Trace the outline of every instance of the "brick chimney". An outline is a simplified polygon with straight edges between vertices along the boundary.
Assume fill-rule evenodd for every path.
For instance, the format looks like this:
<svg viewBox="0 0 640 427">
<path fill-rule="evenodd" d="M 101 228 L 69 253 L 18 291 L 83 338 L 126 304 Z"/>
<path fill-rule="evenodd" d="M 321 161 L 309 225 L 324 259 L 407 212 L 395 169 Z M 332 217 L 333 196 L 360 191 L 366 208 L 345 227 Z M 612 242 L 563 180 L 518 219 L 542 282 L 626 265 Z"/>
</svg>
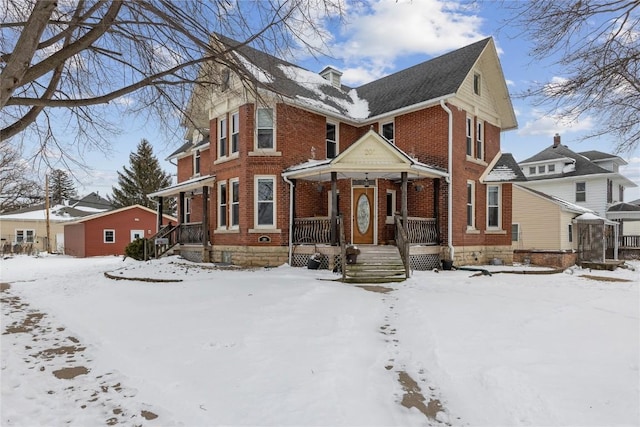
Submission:
<svg viewBox="0 0 640 427">
<path fill-rule="evenodd" d="M 553 140 L 553 147 L 555 148 L 559 146 L 561 142 L 561 138 L 559 134 L 557 133 L 556 133 Z"/>
</svg>

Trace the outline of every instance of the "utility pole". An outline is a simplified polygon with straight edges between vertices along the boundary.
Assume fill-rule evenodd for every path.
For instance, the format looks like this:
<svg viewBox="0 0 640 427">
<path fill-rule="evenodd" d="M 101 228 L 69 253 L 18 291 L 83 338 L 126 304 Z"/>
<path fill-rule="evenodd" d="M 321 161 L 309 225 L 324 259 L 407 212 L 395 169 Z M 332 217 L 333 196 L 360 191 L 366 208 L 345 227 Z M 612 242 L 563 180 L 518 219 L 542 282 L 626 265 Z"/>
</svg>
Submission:
<svg viewBox="0 0 640 427">
<path fill-rule="evenodd" d="M 47 253 L 51 253 L 50 236 L 50 212 L 49 214 L 50 209 L 49 188 L 49 178 L 47 173 L 45 176 L 45 200 L 46 222 L 46 245 L 45 250 L 46 248 Z"/>
</svg>

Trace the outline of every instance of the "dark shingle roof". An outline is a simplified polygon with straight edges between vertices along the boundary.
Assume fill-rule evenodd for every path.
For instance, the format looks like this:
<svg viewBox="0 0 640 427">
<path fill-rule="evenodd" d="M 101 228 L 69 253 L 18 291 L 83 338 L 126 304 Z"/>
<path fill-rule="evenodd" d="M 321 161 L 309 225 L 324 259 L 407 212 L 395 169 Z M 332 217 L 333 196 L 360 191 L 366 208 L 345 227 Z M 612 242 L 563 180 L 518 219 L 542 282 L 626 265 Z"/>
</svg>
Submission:
<svg viewBox="0 0 640 427">
<path fill-rule="evenodd" d="M 594 161 L 609 159 L 613 159 L 618 158 L 618 156 L 611 154 L 602 152 L 595 150 L 589 150 L 591 151 L 586 151 L 578 153 L 579 154 L 583 156 L 588 158 L 589 160 Z"/>
<path fill-rule="evenodd" d="M 511 153 L 503 153 L 491 170 L 487 175 L 485 179 L 486 182 L 519 182 L 526 181 L 524 174 Z"/>
<path fill-rule="evenodd" d="M 640 206 L 636 204 L 630 203 L 623 202 L 613 205 L 607 209 L 607 212 L 640 212 Z"/>
<path fill-rule="evenodd" d="M 96 192 L 92 192 L 82 198 L 78 200 L 72 200 L 74 208 L 84 207 L 89 208 L 109 210 L 113 209 L 113 205 L 106 199 L 102 197 Z"/>
<path fill-rule="evenodd" d="M 167 156 L 165 160 L 167 160 L 171 159 L 180 154 L 187 151 L 187 149 L 191 147 L 192 146 L 192 142 L 191 141 L 187 141 L 181 146 L 173 152 L 168 156 Z"/>
<path fill-rule="evenodd" d="M 375 116 L 380 114 L 441 97 L 456 92 L 491 39 L 488 38 L 382 78 L 357 88 L 359 96 L 369 101 L 370 116 Z"/>
<path fill-rule="evenodd" d="M 532 181 L 544 179 L 548 179 L 562 177 L 581 176 L 586 175 L 608 173 L 612 172 L 599 166 L 594 163 L 586 157 L 571 150 L 563 144 L 555 146 L 551 146 L 537 154 L 519 163 L 520 166 L 530 163 L 547 161 L 566 158 L 574 159 L 575 169 L 571 171 L 565 172 L 560 171 L 556 174 L 552 175 L 529 176 L 528 180 Z"/>
</svg>

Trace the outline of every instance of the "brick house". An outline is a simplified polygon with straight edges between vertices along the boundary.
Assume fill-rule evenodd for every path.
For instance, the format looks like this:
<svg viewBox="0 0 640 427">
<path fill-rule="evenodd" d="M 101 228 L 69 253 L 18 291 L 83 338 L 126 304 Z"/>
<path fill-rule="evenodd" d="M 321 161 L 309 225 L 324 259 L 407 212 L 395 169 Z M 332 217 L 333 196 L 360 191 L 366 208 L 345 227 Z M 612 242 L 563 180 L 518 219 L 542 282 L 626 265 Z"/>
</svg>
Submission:
<svg viewBox="0 0 640 427">
<path fill-rule="evenodd" d="M 245 265 L 304 265 L 312 253 L 323 253 L 328 268 L 341 262 L 341 250 L 346 244 L 367 245 L 398 245 L 406 262 L 412 269 L 432 269 L 444 258 L 459 263 L 482 263 L 495 257 L 511 262 L 511 182 L 519 170 L 511 156 L 500 153 L 500 132 L 516 128 L 517 123 L 493 39 L 489 38 L 353 89 L 340 84 L 341 72 L 329 66 L 317 74 L 221 36 L 217 40 L 233 48 L 230 58 L 244 69 L 254 85 L 246 84 L 222 65 L 211 65 L 221 83 L 195 89 L 189 107 L 196 119 L 187 126 L 186 143 L 168 157 L 177 164 L 178 183 L 150 195 L 161 201 L 165 196 L 178 198 L 180 251 L 184 256 L 197 261 L 228 262 Z"/>
</svg>

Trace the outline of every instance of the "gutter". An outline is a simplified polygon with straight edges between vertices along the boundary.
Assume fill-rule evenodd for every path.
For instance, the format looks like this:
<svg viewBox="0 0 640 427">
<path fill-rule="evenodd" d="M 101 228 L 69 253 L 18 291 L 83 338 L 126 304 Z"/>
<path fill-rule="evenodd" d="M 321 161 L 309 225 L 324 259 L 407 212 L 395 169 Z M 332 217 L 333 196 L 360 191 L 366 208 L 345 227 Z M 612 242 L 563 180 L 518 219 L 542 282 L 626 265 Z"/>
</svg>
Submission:
<svg viewBox="0 0 640 427">
<path fill-rule="evenodd" d="M 293 247 L 292 248 L 293 217 L 293 205 L 294 187 L 295 187 L 294 183 L 290 180 L 288 178 L 285 174 L 282 174 L 283 180 L 290 185 L 289 210 L 289 248 L 288 252 L 289 266 L 293 265 L 292 264 L 292 253 Z"/>
<path fill-rule="evenodd" d="M 441 99 L 440 104 L 443 109 L 448 115 L 448 176 L 444 178 L 448 185 L 448 213 L 447 224 L 448 228 L 447 233 L 447 237 L 450 260 L 453 262 L 455 251 L 452 241 L 452 192 L 453 170 L 452 157 L 453 149 L 452 145 L 453 131 L 453 120 L 452 111 L 446 106 L 445 99 Z"/>
</svg>

